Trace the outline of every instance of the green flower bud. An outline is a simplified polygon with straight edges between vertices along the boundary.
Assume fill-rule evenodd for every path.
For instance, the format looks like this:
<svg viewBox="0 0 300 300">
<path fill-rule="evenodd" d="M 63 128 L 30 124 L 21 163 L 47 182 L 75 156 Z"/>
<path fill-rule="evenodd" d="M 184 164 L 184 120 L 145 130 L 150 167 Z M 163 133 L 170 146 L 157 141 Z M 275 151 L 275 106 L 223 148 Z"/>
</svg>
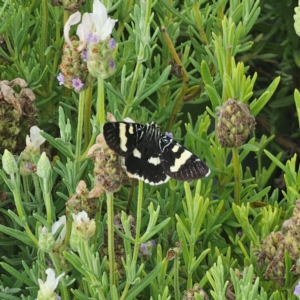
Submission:
<svg viewBox="0 0 300 300">
<path fill-rule="evenodd" d="M 5 149 L 2 159 L 3 168 L 7 174 L 11 175 L 17 173 L 18 169 L 18 167 L 16 161 L 14 157 L 9 151 Z"/>
<path fill-rule="evenodd" d="M 253 131 L 255 127 L 255 118 L 251 114 L 249 109 L 247 105 L 243 103 L 237 101 L 233 99 L 229 99 L 219 108 L 217 113 L 218 117 L 217 135 L 219 140 L 222 147 L 229 147 L 227 148 L 237 147 L 241 146 L 245 142 L 248 137 L 249 133 Z"/>
<path fill-rule="evenodd" d="M 294 12 L 295 10 L 294 19 L 294 27 L 297 35 L 300 36 L 300 2 L 299 2 L 297 7 L 295 7 Z"/>
<path fill-rule="evenodd" d="M 87 241 L 92 237 L 94 236 L 96 228 L 95 220 L 94 219 L 90 220 L 86 212 L 84 210 L 76 215 L 77 214 L 73 214 L 73 218 L 72 229 L 70 240 L 70 245 L 73 251 L 78 251 L 78 248 L 80 240 Z"/>
<path fill-rule="evenodd" d="M 43 152 L 37 164 L 37 174 L 39 177 L 44 179 L 48 179 L 51 171 L 51 165 L 49 160 L 45 152 Z"/>
<path fill-rule="evenodd" d="M 40 230 L 39 238 L 38 243 L 39 248 L 44 252 L 49 253 L 51 252 L 55 245 L 55 240 L 52 233 L 45 227 L 42 227 Z"/>
<path fill-rule="evenodd" d="M 115 73 L 114 55 L 115 49 L 115 44 L 109 36 L 107 39 L 102 42 L 96 43 L 89 43 L 88 49 L 88 55 L 87 66 L 90 73 L 95 77 L 100 77 L 104 79 L 108 78 Z"/>
</svg>

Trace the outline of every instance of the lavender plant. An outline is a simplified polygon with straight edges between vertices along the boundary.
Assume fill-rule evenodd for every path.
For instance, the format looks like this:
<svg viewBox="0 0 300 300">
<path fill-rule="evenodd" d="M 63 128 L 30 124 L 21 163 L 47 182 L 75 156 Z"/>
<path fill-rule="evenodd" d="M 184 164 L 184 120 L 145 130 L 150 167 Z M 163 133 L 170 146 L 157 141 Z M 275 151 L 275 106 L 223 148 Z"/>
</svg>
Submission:
<svg viewBox="0 0 300 300">
<path fill-rule="evenodd" d="M 277 93 L 280 77 L 274 77 L 261 89 L 261 76 L 250 70 L 246 56 L 256 56 L 252 46 L 257 37 L 257 26 L 264 23 L 267 15 L 265 4 L 255 0 L 193 1 L 142 1 L 89 0 L 55 1 L 1 0 L 0 51 L 0 138 L 2 150 L 0 220 L 0 299 L 162 299 L 292 299 L 299 296 L 298 206 L 300 173 L 295 155 L 286 161 L 282 160 L 284 152 L 268 148 L 277 137 L 260 135 L 255 126 L 259 115 L 264 113 Z M 173 180 L 159 186 L 151 186 L 129 177 L 122 167 L 119 157 L 106 145 L 102 130 L 104 122 L 127 121 L 129 117 L 136 123 L 157 122 L 163 131 L 172 132 L 174 138 L 206 162 L 212 171 L 209 177 L 189 183 Z M 269 182 L 277 169 L 282 170 L 285 190 L 273 189 Z M 300 120 L 300 93 L 295 89 L 296 117 Z M 299 8 L 295 8 L 295 29 L 298 34 Z"/>
</svg>

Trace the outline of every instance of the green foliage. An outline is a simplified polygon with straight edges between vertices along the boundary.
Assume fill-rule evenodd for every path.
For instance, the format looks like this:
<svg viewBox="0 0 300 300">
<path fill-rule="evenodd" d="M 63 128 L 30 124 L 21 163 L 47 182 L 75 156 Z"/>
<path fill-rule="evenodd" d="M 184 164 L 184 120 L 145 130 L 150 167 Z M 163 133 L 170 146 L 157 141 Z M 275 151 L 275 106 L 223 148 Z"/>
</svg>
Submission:
<svg viewBox="0 0 300 300">
<path fill-rule="evenodd" d="M 111 34 L 118 46 L 114 54 L 115 73 L 104 81 L 100 78 L 79 95 L 59 84 L 57 78 L 64 40 L 63 25 L 71 14 L 61 6 L 53 6 L 50 0 L 35 1 L 1 0 L 1 11 L 0 79 L 10 81 L 17 77 L 24 79 L 37 98 L 35 103 L 39 110 L 38 118 L 43 136 L 47 141 L 42 147 L 45 153 L 30 151 L 31 159 L 28 164 L 28 146 L 21 154 L 5 152 L 2 158 L 1 175 L 0 230 L 0 299 L 37 299 L 39 280 L 46 281 L 45 272 L 49 265 L 55 270 L 56 277 L 64 272 L 56 291 L 63 299 L 186 299 L 193 294 L 194 299 L 205 299 L 195 287 L 199 286 L 211 299 L 227 299 L 232 292 L 236 299 L 293 299 L 293 292 L 299 273 L 287 250 L 284 254 L 284 285 L 265 277 L 268 263 L 258 264 L 258 258 L 263 248 L 261 241 L 280 229 L 284 220 L 291 216 L 300 193 L 300 173 L 297 154 L 289 155 L 285 141 L 290 145 L 297 146 L 293 139 L 299 139 L 300 117 L 300 94 L 291 84 L 299 64 L 299 38 L 293 33 L 293 1 L 226 0 L 222 1 L 103 1 L 111 18 L 119 20 Z M 117 192 L 111 193 L 97 190 L 97 176 L 106 170 L 104 163 L 98 168 L 93 143 L 105 154 L 105 147 L 99 141 L 104 121 L 109 111 L 119 122 L 128 116 L 138 123 L 157 122 L 163 131 L 172 131 L 175 139 L 206 162 L 212 171 L 210 176 L 194 182 L 184 183 L 172 179 L 163 186 L 151 186 L 139 182 L 138 188 L 130 181 Z M 231 148 L 221 147 L 216 131 L 220 122 L 220 107 L 229 99 L 235 99 L 249 106 L 250 114 L 256 117 L 257 128 L 243 145 Z M 76 214 L 86 209 L 96 226 L 93 238 L 80 241 L 76 250 L 69 247 Z M 53 234 L 53 225 L 60 216 L 67 216 L 67 222 Z M 80 13 L 91 12 L 93 1 L 89 0 L 79 8 Z M 41 246 L 42 236 L 50 244 L 49 240 L 56 241 L 50 252 Z M 282 171 L 282 189 L 274 187 L 272 181 Z M 150 245 L 153 240 L 157 245 L 143 254 L 141 248 Z M 66 229 L 64 242 L 58 246 L 59 235 Z M 20 171 L 24 167 L 34 170 L 26 176 Z M 71 26 L 71 35 L 77 36 L 75 26 Z M 18 95 L 18 87 L 13 88 Z"/>
</svg>

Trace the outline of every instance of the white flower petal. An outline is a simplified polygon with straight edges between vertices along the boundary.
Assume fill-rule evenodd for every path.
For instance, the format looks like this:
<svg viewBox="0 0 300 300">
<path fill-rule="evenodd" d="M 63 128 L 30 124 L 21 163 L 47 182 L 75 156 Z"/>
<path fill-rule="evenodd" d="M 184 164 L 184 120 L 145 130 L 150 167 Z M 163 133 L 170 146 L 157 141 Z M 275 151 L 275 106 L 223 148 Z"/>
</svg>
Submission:
<svg viewBox="0 0 300 300">
<path fill-rule="evenodd" d="M 78 47 L 78 51 L 80 51 L 84 49 L 86 47 L 87 41 L 88 36 L 93 33 L 94 28 L 94 24 L 90 13 L 84 13 L 82 17 L 82 21 L 80 25 L 78 26 L 77 30 L 77 34 L 80 40 L 80 44 L 82 44 Z"/>
<path fill-rule="evenodd" d="M 93 5 L 93 15 L 97 15 L 103 23 L 106 21 L 107 17 L 107 10 L 105 6 L 98 0 L 94 0 Z"/>
<path fill-rule="evenodd" d="M 54 291 L 56 288 L 58 284 L 58 280 L 55 277 L 55 273 L 53 269 L 49 268 L 44 272 L 47 274 L 47 278 L 45 284 L 46 285 L 48 286 L 49 290 Z"/>
<path fill-rule="evenodd" d="M 104 40 L 111 34 L 116 22 L 118 21 L 116 20 L 115 20 L 108 18 L 103 26 L 101 30 L 101 33 L 99 34 L 100 38 L 102 41 Z"/>
<path fill-rule="evenodd" d="M 46 139 L 41 136 L 40 133 L 40 132 L 44 132 L 41 130 L 36 126 L 32 126 L 30 129 L 30 145 L 37 148 L 38 147 L 44 143 Z M 27 144 L 28 140 L 26 136 L 26 138 L 26 144 L 29 145 Z"/>
<path fill-rule="evenodd" d="M 57 239 L 57 242 L 62 242 L 64 240 L 66 233 L 66 216 L 64 215 L 61 217 L 59 217 L 59 220 L 55 222 L 52 226 L 52 234 L 54 235 L 60 226 L 63 224 L 64 226 L 60 234 Z"/>
<path fill-rule="evenodd" d="M 90 218 L 89 220 L 88 214 L 84 211 L 81 212 L 77 213 L 79 214 L 73 214 L 73 218 L 75 223 L 78 225 L 83 224 L 81 223 L 89 222 Z"/>
<path fill-rule="evenodd" d="M 108 17 L 107 12 L 107 10 L 103 4 L 98 0 L 94 0 L 93 7 L 93 12 L 91 15 L 95 27 L 96 33 L 100 38 L 101 41 L 105 40 L 111 33 L 114 26 L 117 21 L 112 19 Z"/>
<path fill-rule="evenodd" d="M 55 271 L 50 268 L 49 268 L 44 272 L 47 274 L 47 278 L 45 282 L 44 282 L 40 279 L 38 279 L 40 290 L 39 292 L 40 296 L 43 296 L 43 298 L 50 297 L 52 296 L 52 294 L 55 290 L 59 282 L 60 278 L 62 278 L 65 274 L 64 272 L 57 277 L 55 277 Z"/>
<path fill-rule="evenodd" d="M 78 23 L 81 19 L 81 13 L 78 11 L 71 15 L 67 21 L 64 26 L 64 37 L 66 42 L 71 48 L 72 50 L 73 46 L 71 42 L 69 34 L 71 26 Z"/>
</svg>

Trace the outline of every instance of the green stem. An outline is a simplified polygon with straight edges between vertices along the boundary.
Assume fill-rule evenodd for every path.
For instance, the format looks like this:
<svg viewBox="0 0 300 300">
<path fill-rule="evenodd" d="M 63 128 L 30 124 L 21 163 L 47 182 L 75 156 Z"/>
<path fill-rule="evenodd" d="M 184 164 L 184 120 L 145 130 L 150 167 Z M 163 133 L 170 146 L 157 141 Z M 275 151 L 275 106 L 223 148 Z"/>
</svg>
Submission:
<svg viewBox="0 0 300 300">
<path fill-rule="evenodd" d="M 70 238 L 72 226 L 72 221 L 69 217 L 67 220 L 66 229 L 65 244 L 67 247 L 69 244 Z"/>
<path fill-rule="evenodd" d="M 104 81 L 102 77 L 100 76 L 98 76 L 97 98 L 97 120 L 100 127 L 101 133 L 105 122 L 105 109 L 104 90 Z"/>
<path fill-rule="evenodd" d="M 79 97 L 78 116 L 77 128 L 76 145 L 75 155 L 76 157 L 76 170 L 78 174 L 80 168 L 81 152 L 82 139 L 83 125 L 84 113 L 85 95 L 86 95 L 85 91 L 83 91 L 79 93 Z"/>
<path fill-rule="evenodd" d="M 91 117 L 91 109 L 92 97 L 92 93 L 93 89 L 91 84 L 87 89 L 86 92 L 85 108 L 84 115 L 84 149 L 87 149 L 89 145 L 89 142 L 91 138 L 91 131 L 90 127 L 91 127 L 90 121 Z"/>
<path fill-rule="evenodd" d="M 102 195 L 97 199 L 99 200 L 97 204 L 97 211 L 95 216 L 96 230 L 94 235 L 92 239 L 92 244 L 97 244 L 97 242 L 100 232 L 100 228 L 102 225 L 101 221 L 102 211 L 103 195 Z"/>
<path fill-rule="evenodd" d="M 37 213 L 40 215 L 42 215 L 42 206 L 43 202 L 41 194 L 41 190 L 39 182 L 39 179 L 36 173 L 34 173 L 33 172 L 32 177 L 35 193 L 35 198 L 39 205 L 38 204 Z"/>
<path fill-rule="evenodd" d="M 139 181 L 138 199 L 137 206 L 136 227 L 136 233 L 134 249 L 132 263 L 134 265 L 136 265 L 137 260 L 139 251 L 140 243 L 140 235 L 142 216 L 143 198 L 143 182 L 144 181 L 140 180 Z"/>
<path fill-rule="evenodd" d="M 234 203 L 238 206 L 240 206 L 240 187 L 241 183 L 240 172 L 240 167 L 239 160 L 238 149 L 237 147 L 233 147 L 232 149 L 232 153 L 233 157 L 232 158 L 233 162 L 234 174 L 234 179 L 235 183 L 234 188 Z"/>
<path fill-rule="evenodd" d="M 136 233 L 134 247 L 133 256 L 131 262 L 131 266 L 132 266 L 136 267 L 140 244 L 140 233 L 142 217 L 143 197 L 143 181 L 139 179 L 138 201 L 137 204 L 136 225 Z M 129 289 L 131 284 L 130 280 L 127 279 L 126 284 L 121 295 L 120 300 L 124 300 Z"/>
<path fill-rule="evenodd" d="M 29 176 L 22 176 L 23 180 L 23 189 L 24 193 L 23 194 L 23 198 L 25 203 L 28 202 L 30 202 L 29 189 L 30 191 L 29 186 L 29 181 L 28 183 Z"/>
<path fill-rule="evenodd" d="M 170 199 L 169 201 L 167 211 L 168 209 L 168 213 L 167 217 L 171 219 L 172 217 L 173 219 L 175 211 L 174 213 L 175 194 L 175 188 L 176 188 L 175 184 L 171 181 L 169 183 Z M 164 227 L 163 232 L 163 245 L 164 253 L 167 253 L 165 252 L 169 247 L 169 232 L 173 232 L 173 226 L 171 229 L 172 223 L 173 222 L 168 222 L 168 224 Z"/>
<path fill-rule="evenodd" d="M 115 265 L 114 244 L 114 221 L 113 200 L 113 193 L 109 192 L 106 193 L 107 197 L 107 215 L 108 235 L 108 244 L 109 264 L 109 269 L 110 285 L 110 289 L 112 292 L 115 284 Z"/>
<path fill-rule="evenodd" d="M 179 254 L 177 249 L 177 252 L 174 248 L 176 255 L 175 253 L 174 264 L 174 284 L 175 300 L 179 300 L 181 299 L 180 295 L 179 280 Z"/>
<path fill-rule="evenodd" d="M 48 224 L 52 225 L 52 207 L 51 203 L 52 201 L 50 192 L 45 192 L 43 194 L 46 211 L 47 219 Z M 47 191 L 47 179 L 42 181 L 44 181 L 44 187 L 45 191 Z"/>
<path fill-rule="evenodd" d="M 132 101 L 134 98 L 134 93 L 136 86 L 140 69 L 140 68 L 142 65 L 142 64 L 138 58 L 137 63 L 134 73 L 130 88 L 126 103 L 125 107 L 123 111 L 122 118 L 123 119 L 129 115 L 131 107 Z M 141 56 L 141 52 L 140 50 L 139 57 Z"/>
<path fill-rule="evenodd" d="M 42 0 L 41 5 L 41 29 L 40 40 L 39 44 L 40 54 L 39 61 L 41 65 L 41 68 L 43 71 L 46 65 L 45 51 L 46 51 L 47 38 L 49 29 L 48 22 L 48 5 L 47 0 Z"/>
<path fill-rule="evenodd" d="M 38 245 L 38 241 L 34 235 L 31 231 L 27 223 L 26 219 L 26 215 L 25 210 L 23 205 L 21 196 L 20 191 L 20 178 L 18 177 L 16 179 L 15 174 L 10 174 L 11 180 L 14 187 L 11 191 L 12 191 L 16 207 L 19 218 L 20 218 L 24 225 L 23 225 L 26 232 L 34 243 L 36 244 L 34 245 Z M 18 174 L 16 175 L 19 176 Z"/>
<path fill-rule="evenodd" d="M 191 259 L 189 261 L 188 268 L 188 272 L 187 285 L 187 289 L 193 288 L 192 287 L 193 273 L 191 266 L 193 264 L 193 260 Z M 194 245 L 195 245 L 193 241 L 191 245 L 190 244 L 189 254 L 189 258 L 192 258 L 194 257 Z M 177 274 L 176 271 L 175 274 Z M 178 257 L 177 260 L 179 259 Z M 175 260 L 176 262 L 176 259 Z"/>
</svg>

